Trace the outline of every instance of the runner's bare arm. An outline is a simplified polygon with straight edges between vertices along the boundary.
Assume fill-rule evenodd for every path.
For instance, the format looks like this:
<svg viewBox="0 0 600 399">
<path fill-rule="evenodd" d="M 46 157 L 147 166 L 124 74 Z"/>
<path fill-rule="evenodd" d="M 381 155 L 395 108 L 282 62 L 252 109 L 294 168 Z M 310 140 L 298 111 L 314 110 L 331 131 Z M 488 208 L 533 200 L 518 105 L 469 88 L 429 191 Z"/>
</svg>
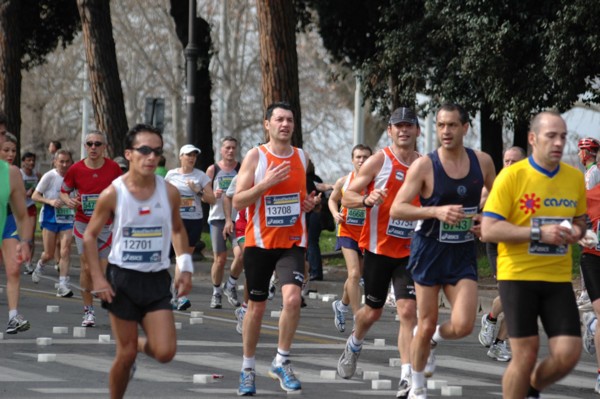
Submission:
<svg viewBox="0 0 600 399">
<path fill-rule="evenodd" d="M 383 164 L 385 155 L 381 152 L 377 152 L 377 153 L 368 158 L 361 167 L 357 175 L 348 187 L 342 199 L 342 206 L 349 208 L 360 208 L 364 207 L 363 200 L 368 201 L 367 204 L 372 206 L 377 201 L 382 200 L 386 194 L 384 190 L 374 190 L 365 198 L 364 192 L 380 170 Z"/>
</svg>

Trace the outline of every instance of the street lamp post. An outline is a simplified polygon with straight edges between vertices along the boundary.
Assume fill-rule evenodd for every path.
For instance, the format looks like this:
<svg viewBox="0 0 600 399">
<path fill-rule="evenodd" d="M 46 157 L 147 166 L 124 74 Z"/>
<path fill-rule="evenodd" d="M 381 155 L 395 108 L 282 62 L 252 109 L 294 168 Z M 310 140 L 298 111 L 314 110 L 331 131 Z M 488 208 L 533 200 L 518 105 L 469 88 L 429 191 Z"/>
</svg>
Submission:
<svg viewBox="0 0 600 399">
<path fill-rule="evenodd" d="M 186 104 L 187 111 L 186 126 L 186 143 L 190 144 L 194 144 L 194 114 L 195 92 L 195 77 L 197 66 L 198 49 L 195 43 L 194 26 L 196 14 L 196 0 L 189 0 L 189 13 L 188 36 L 188 43 L 185 49 L 187 75 Z"/>
</svg>

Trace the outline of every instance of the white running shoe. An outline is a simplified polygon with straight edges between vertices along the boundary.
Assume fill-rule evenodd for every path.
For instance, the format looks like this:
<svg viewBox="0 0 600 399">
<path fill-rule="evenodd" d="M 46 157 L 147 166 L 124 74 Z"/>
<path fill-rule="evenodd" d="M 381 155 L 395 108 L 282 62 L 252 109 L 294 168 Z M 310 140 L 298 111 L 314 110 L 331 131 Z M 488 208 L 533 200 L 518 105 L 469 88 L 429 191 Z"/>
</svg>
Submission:
<svg viewBox="0 0 600 399">
<path fill-rule="evenodd" d="M 82 327 L 94 327 L 95 325 L 95 315 L 93 311 L 86 311 L 83 317 L 83 320 L 81 324 Z"/>
<path fill-rule="evenodd" d="M 235 285 L 230 285 L 226 282 L 223 289 L 223 292 L 227 298 L 230 305 L 235 307 L 239 307 L 240 303 L 238 299 L 237 290 Z"/>
<path fill-rule="evenodd" d="M 31 275 L 32 281 L 34 283 L 39 283 L 43 274 L 43 267 L 40 260 L 38 262 L 35 269 L 34 270 Z"/>
<path fill-rule="evenodd" d="M 234 310 L 234 313 L 237 319 L 236 330 L 239 334 L 243 334 L 243 322 L 246 312 L 246 308 L 242 306 L 239 307 Z"/>
<path fill-rule="evenodd" d="M 495 343 L 491 345 L 487 353 L 487 356 L 498 361 L 502 362 L 506 362 L 511 361 L 512 355 L 505 341 Z"/>
<path fill-rule="evenodd" d="M 423 387 L 422 388 L 412 389 L 411 390 L 408 396 L 408 399 L 427 399 L 427 389 Z"/>
<path fill-rule="evenodd" d="M 596 380 L 596 382 L 594 390 L 596 393 L 600 393 L 600 374 L 598 374 Z"/>
<path fill-rule="evenodd" d="M 338 361 L 337 371 L 340 376 L 345 379 L 349 379 L 353 376 L 356 371 L 357 363 L 362 348 L 357 351 L 353 351 L 350 344 L 350 340 L 352 339 L 352 334 L 348 339 L 344 351 Z"/>
<path fill-rule="evenodd" d="M 478 336 L 480 342 L 484 347 L 489 348 L 492 344 L 494 339 L 496 327 L 496 322 L 491 322 L 488 317 L 487 313 L 482 316 L 481 323 L 481 329 Z"/>
<path fill-rule="evenodd" d="M 334 314 L 334 324 L 337 330 L 342 334 L 345 330 L 345 321 L 347 310 L 346 311 L 342 310 L 339 309 L 339 305 L 341 305 L 341 300 L 337 300 L 332 302 L 332 307 Z"/>
<path fill-rule="evenodd" d="M 69 298 L 73 296 L 73 292 L 69 289 L 68 283 L 59 283 L 56 296 L 59 297 Z"/>
<path fill-rule="evenodd" d="M 582 290 L 584 291 L 581 291 L 580 295 L 577 299 L 577 305 L 580 311 L 585 312 L 592 311 L 593 309 L 587 290 Z"/>
<path fill-rule="evenodd" d="M 437 343 L 432 340 L 431 339 L 431 344 L 430 353 L 427 359 L 427 362 L 424 369 L 424 376 L 427 378 L 431 377 L 434 373 L 436 368 L 436 361 L 435 352 L 437 345 Z M 425 398 L 426 396 L 426 390 L 425 392 Z"/>
<path fill-rule="evenodd" d="M 596 351 L 594 338 L 595 332 L 592 328 L 592 325 L 597 318 L 594 312 L 585 312 L 582 317 L 583 321 L 584 330 L 583 335 L 583 347 L 585 351 L 589 354 L 594 355 Z"/>
</svg>

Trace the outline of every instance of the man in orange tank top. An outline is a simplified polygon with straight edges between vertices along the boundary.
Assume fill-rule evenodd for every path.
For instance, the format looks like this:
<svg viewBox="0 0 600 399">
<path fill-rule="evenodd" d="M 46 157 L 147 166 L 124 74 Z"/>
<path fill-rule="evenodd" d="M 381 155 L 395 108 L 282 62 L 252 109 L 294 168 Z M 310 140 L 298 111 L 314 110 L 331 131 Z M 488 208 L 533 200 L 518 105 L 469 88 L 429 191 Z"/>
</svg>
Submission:
<svg viewBox="0 0 600 399">
<path fill-rule="evenodd" d="M 402 369 L 398 387 L 397 397 L 406 397 L 410 388 L 410 345 L 412 338 L 412 330 L 416 324 L 416 305 L 413 281 L 406 269 L 409 256 L 409 247 L 414 228 L 414 223 L 407 223 L 401 220 L 394 220 L 390 217 L 389 210 L 396 193 L 403 184 L 409 166 L 420 156 L 415 150 L 417 137 L 421 134 L 416 114 L 411 108 L 401 107 L 393 112 L 388 124 L 387 133 L 391 140 L 391 145 L 377 152 L 364 163 L 355 179 L 350 184 L 342 200 L 342 206 L 352 209 L 367 208 L 366 217 L 359 241 L 360 248 L 364 250 L 364 271 L 365 305 L 355 315 L 354 331 L 348 339 L 346 347 L 338 363 L 338 374 L 344 378 L 351 378 L 355 372 L 358 357 L 362 348 L 362 343 L 372 325 L 381 317 L 391 280 L 394 287 L 397 310 L 400 322 L 398 346 L 401 357 Z"/>
<path fill-rule="evenodd" d="M 255 394 L 255 354 L 265 309 L 271 275 L 276 270 L 281 286 L 283 307 L 279 321 L 279 336 L 277 353 L 268 374 L 275 379 L 279 379 L 281 388 L 288 392 L 301 392 L 301 384 L 294 374 L 289 357 L 292 340 L 299 322 L 301 302 L 301 288 L 304 281 L 304 264 L 307 235 L 304 213 L 311 211 L 320 202 L 320 198 L 306 192 L 306 167 L 309 157 L 300 149 L 291 145 L 294 128 L 294 114 L 289 103 L 274 103 L 268 107 L 265 115 L 264 126 L 268 134 L 268 142 L 247 152 L 239 172 L 233 206 L 237 209 L 248 208 L 248 223 L 246 229 L 246 243 L 243 258 L 249 301 L 243 324 L 243 359 L 238 396 L 250 396 Z"/>
<path fill-rule="evenodd" d="M 353 171 L 337 180 L 328 201 L 328 205 L 337 225 L 337 234 L 336 250 L 341 250 L 347 267 L 348 275 L 344 285 L 342 298 L 331 303 L 334 313 L 334 324 L 340 333 L 345 331 L 345 316 L 350 306 L 354 315 L 360 310 L 360 280 L 363 268 L 363 258 L 358 243 L 366 215 L 366 208 L 351 209 L 343 207 L 339 209 L 339 204 L 349 185 L 357 175 L 361 166 L 372 154 L 371 148 L 362 144 L 357 144 L 352 151 L 352 157 Z"/>
</svg>

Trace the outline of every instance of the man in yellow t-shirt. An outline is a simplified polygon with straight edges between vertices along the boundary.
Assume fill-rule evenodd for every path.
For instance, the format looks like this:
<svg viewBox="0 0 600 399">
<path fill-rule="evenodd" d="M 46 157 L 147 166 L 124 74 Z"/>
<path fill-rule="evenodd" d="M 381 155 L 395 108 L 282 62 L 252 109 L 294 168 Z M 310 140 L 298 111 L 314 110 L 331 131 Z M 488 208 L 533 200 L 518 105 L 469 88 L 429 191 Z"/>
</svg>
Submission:
<svg viewBox="0 0 600 399">
<path fill-rule="evenodd" d="M 497 275 L 501 300 L 504 306 L 513 358 L 503 376 L 503 396 L 513 398 L 538 398 L 540 391 L 568 374 L 577 363 L 582 349 L 579 317 L 571 282 L 571 248 L 585 233 L 586 194 L 583 173 L 561 161 L 567 134 L 566 123 L 558 113 L 546 110 L 532 118 L 528 140 L 533 152 L 529 158 L 502 170 L 496 180 L 485 205 L 482 224 L 482 237 L 484 241 L 498 242 Z M 549 338 L 549 355 L 535 366 L 539 347 L 538 316 Z"/>
</svg>

